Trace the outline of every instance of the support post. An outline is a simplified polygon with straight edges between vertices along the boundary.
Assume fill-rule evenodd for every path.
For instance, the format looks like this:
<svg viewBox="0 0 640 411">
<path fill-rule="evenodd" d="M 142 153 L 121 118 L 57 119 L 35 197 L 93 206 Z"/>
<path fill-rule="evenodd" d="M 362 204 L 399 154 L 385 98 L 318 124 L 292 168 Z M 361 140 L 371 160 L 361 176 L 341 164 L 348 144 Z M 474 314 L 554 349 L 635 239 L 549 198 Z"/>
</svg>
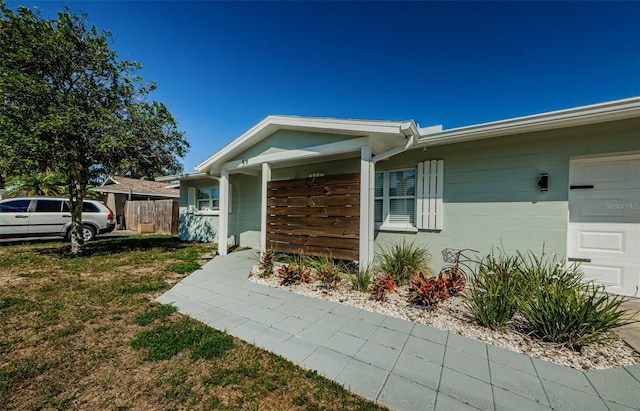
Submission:
<svg viewBox="0 0 640 411">
<path fill-rule="evenodd" d="M 219 216 L 218 239 L 218 251 L 219 255 L 223 256 L 227 255 L 228 249 L 228 225 L 229 203 L 229 171 L 223 168 L 221 171 L 220 184 L 220 211 Z"/>
<path fill-rule="evenodd" d="M 360 177 L 360 227 L 359 232 L 360 236 L 359 245 L 359 263 L 361 268 L 366 268 L 373 262 L 373 213 L 374 189 L 373 185 L 374 180 L 373 173 L 373 165 L 371 161 L 371 151 L 369 146 L 361 146 Z"/>
<path fill-rule="evenodd" d="M 261 235 L 260 240 L 261 248 L 261 252 L 265 252 L 268 247 L 266 238 L 267 232 L 267 209 L 268 191 L 267 193 L 268 184 L 271 180 L 271 168 L 269 163 L 262 163 L 262 190 L 261 223 Z"/>
</svg>

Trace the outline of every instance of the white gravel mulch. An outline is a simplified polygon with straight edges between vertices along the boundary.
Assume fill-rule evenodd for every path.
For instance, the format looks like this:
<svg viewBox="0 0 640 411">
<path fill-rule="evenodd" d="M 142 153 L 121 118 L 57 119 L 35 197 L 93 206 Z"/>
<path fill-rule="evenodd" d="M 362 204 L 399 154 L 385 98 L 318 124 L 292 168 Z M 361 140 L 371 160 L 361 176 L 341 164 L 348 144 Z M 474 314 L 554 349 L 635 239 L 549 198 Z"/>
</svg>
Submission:
<svg viewBox="0 0 640 411">
<path fill-rule="evenodd" d="M 612 333 L 609 339 L 604 342 L 590 344 L 582 348 L 580 353 L 565 347 L 541 341 L 526 335 L 527 331 L 523 320 L 516 318 L 499 332 L 481 326 L 474 321 L 471 311 L 464 305 L 460 297 L 453 297 L 433 309 L 408 304 L 406 300 L 407 287 L 399 287 L 398 293 L 389 294 L 385 302 L 378 302 L 370 299 L 368 294 L 355 291 L 344 281 L 334 290 L 327 290 L 319 282 L 286 286 L 280 286 L 280 279 L 275 275 L 264 279 L 257 275 L 258 270 L 256 266 L 248 280 L 260 284 L 285 289 L 291 292 L 315 298 L 320 298 L 419 323 L 443 330 L 448 331 L 496 346 L 580 370 L 604 369 L 625 366 L 640 363 L 640 354 L 636 352 L 619 337 Z"/>
</svg>

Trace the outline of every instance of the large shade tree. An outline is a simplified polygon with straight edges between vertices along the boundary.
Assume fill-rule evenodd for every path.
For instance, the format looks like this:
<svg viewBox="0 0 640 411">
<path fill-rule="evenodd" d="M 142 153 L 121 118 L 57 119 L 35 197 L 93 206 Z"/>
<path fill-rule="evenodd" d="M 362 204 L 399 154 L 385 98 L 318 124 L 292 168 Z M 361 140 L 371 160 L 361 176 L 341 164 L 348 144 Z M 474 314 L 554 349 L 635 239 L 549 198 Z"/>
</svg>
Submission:
<svg viewBox="0 0 640 411">
<path fill-rule="evenodd" d="M 139 63 L 118 59 L 116 52 L 109 48 L 110 33 L 89 25 L 87 14 L 76 15 L 67 8 L 57 13 L 57 19 L 46 19 L 36 10 L 20 7 L 13 11 L 0 0 L 0 173 L 3 177 L 47 171 L 61 172 L 65 177 L 72 209 L 72 251 L 79 254 L 85 250 L 82 235 L 82 204 L 89 182 L 101 175 L 116 173 L 148 178 L 180 172 L 182 168 L 177 158 L 186 155 L 189 146 L 169 110 L 162 103 L 147 100 L 147 95 L 155 89 L 155 83 L 145 84 L 137 73 L 141 67 Z"/>
</svg>

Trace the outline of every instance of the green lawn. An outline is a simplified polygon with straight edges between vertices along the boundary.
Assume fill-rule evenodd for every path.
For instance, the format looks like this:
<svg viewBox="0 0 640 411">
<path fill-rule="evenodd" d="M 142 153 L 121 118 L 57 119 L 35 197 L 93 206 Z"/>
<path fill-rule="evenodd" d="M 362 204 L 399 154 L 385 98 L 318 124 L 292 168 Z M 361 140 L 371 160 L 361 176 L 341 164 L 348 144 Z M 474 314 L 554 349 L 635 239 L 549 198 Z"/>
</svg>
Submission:
<svg viewBox="0 0 640 411">
<path fill-rule="evenodd" d="M 174 307 L 158 305 L 153 299 L 205 262 L 199 258 L 216 250 L 210 244 L 180 243 L 174 236 L 137 236 L 99 240 L 89 243 L 85 257 L 69 255 L 69 244 L 60 242 L 18 243 L 0 246 L 0 409 L 109 409 L 113 410 L 144 409 L 380 409 L 376 405 L 352 394 L 339 385 L 311 371 L 307 371 L 283 359 L 177 313 Z"/>
</svg>

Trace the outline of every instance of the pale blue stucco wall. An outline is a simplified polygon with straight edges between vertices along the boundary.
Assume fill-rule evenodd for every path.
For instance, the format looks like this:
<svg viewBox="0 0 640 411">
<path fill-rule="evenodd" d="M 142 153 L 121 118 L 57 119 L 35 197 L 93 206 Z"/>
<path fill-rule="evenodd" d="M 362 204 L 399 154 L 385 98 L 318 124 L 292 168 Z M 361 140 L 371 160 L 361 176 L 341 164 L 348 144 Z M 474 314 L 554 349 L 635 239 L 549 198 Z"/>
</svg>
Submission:
<svg viewBox="0 0 640 411">
<path fill-rule="evenodd" d="M 427 246 L 433 254 L 433 266 L 438 269 L 443 263 L 439 252 L 444 248 L 474 248 L 485 254 L 493 248 L 502 247 L 510 252 L 517 250 L 554 253 L 564 257 L 566 252 L 569 163 L 571 158 L 588 155 L 602 155 L 640 150 L 640 120 L 635 119 L 607 123 L 439 146 L 428 148 L 426 152 L 421 149 L 412 150 L 376 164 L 377 171 L 413 167 L 420 161 L 444 159 L 444 225 L 442 231 L 421 231 L 414 233 L 375 231 L 375 242 L 377 247 L 403 238 Z M 229 234 L 239 246 L 259 247 L 261 216 L 261 177 L 238 174 L 232 174 L 229 179 L 232 186 L 232 206 L 229 218 Z M 181 186 L 181 238 L 206 241 L 217 241 L 218 216 L 187 216 L 187 186 L 202 187 L 218 183 L 213 180 L 206 179 L 195 181 L 184 181 Z M 264 140 L 237 158 L 243 158 L 264 153 L 329 143 L 345 138 L 341 136 L 282 131 Z M 359 155 L 353 153 L 355 157 L 331 161 L 307 162 L 286 167 L 273 164 L 272 179 L 277 180 L 307 177 L 311 173 L 322 172 L 328 175 L 360 171 Z M 549 173 L 549 192 L 540 193 L 536 185 L 540 173 Z"/>
<path fill-rule="evenodd" d="M 200 180 L 192 180 L 182 181 L 180 185 L 180 191 L 179 236 L 180 240 L 185 241 L 217 242 L 218 224 L 219 216 L 210 214 L 197 214 L 188 212 L 188 187 L 203 188 L 219 184 L 215 179 L 202 179 Z"/>
<path fill-rule="evenodd" d="M 443 265 L 440 252 L 444 248 L 472 248 L 487 254 L 492 248 L 502 247 L 510 252 L 531 250 L 540 253 L 544 246 L 545 252 L 566 256 L 567 243 L 569 162 L 573 156 L 600 155 L 640 150 L 640 121 L 636 119 L 545 132 L 541 132 L 433 147 L 424 150 L 413 150 L 377 164 L 378 170 L 412 167 L 422 160 L 444 159 L 444 228 L 440 231 L 421 231 L 417 233 L 376 232 L 376 247 L 404 238 L 426 246 L 432 251 L 434 269 Z M 549 192 L 539 192 L 536 184 L 540 173 L 549 173 Z"/>
</svg>

